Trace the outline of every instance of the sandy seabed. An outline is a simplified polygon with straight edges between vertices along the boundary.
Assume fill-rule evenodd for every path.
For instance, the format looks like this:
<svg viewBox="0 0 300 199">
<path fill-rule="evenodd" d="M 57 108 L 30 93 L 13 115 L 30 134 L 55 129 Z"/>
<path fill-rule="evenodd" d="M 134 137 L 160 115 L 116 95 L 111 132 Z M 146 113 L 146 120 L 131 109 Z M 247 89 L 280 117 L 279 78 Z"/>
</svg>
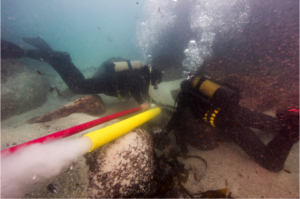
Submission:
<svg viewBox="0 0 300 199">
<path fill-rule="evenodd" d="M 200 175 L 200 180 L 196 180 L 190 175 L 186 184 L 183 184 L 191 194 L 195 194 L 209 190 L 215 190 L 227 187 L 232 197 L 243 198 L 299 198 L 299 143 L 294 145 L 287 159 L 284 169 L 291 172 L 282 171 L 278 173 L 273 173 L 261 167 L 257 164 L 235 144 L 231 143 L 223 143 L 221 146 L 210 151 L 201 151 L 193 147 L 188 145 L 189 152 L 188 155 L 200 156 L 206 160 L 208 166 L 204 173 Z M 66 117 L 43 123 L 37 124 L 27 124 L 26 121 L 32 117 L 39 116 L 62 106 L 67 103 L 76 99 L 82 96 L 75 96 L 67 101 L 49 93 L 47 101 L 43 106 L 20 115 L 11 117 L 1 123 L 1 149 L 11 147 L 15 144 L 19 144 L 77 125 L 99 118 L 97 117 L 84 114 L 73 114 Z M 87 172 L 88 168 L 85 162 L 84 156 L 79 159 L 61 171 L 59 175 L 33 184 L 32 186 L 26 188 L 22 197 L 61 198 L 87 197 L 86 192 L 88 181 Z M 123 101 L 115 98 L 100 94 L 106 106 L 106 112 L 101 117 L 136 107 L 137 103 L 132 99 Z M 181 80 L 169 82 L 164 82 L 159 85 L 159 89 L 152 92 L 153 97 L 156 101 L 174 106 L 174 101 L 171 96 L 170 90 L 179 88 Z M 84 131 L 70 137 L 79 137 L 86 133 L 91 132 L 106 125 L 103 124 Z M 49 183 L 55 184 L 58 193 L 52 193 L 46 188 Z M 170 136 L 172 140 L 170 147 L 175 147 L 174 135 L 171 132 Z M 196 159 L 193 166 L 198 167 Z"/>
</svg>

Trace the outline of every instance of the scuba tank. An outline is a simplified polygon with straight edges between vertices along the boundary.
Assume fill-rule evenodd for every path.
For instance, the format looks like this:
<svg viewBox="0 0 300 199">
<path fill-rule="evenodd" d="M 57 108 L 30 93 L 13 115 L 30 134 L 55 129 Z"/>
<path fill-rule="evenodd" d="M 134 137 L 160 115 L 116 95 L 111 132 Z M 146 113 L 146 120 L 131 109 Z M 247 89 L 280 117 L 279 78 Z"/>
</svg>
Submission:
<svg viewBox="0 0 300 199">
<path fill-rule="evenodd" d="M 116 73 L 118 72 L 127 71 L 129 72 L 133 70 L 134 69 L 139 69 L 143 67 L 144 65 L 145 64 L 141 61 L 133 61 L 125 60 L 127 61 L 113 62 L 109 62 L 104 66 L 105 68 L 106 73 L 114 73 L 115 75 L 116 83 L 117 81 L 116 88 L 116 92 L 118 99 L 121 99 L 122 97 L 121 92 L 118 88 L 118 81 Z M 131 95 L 130 92 L 127 94 Z M 131 74 L 130 72 L 129 75 Z"/>
<path fill-rule="evenodd" d="M 198 75 L 200 76 L 194 76 L 190 77 L 190 81 L 193 88 L 196 89 L 205 96 L 210 99 L 211 103 L 215 106 L 222 108 L 227 108 L 232 106 L 233 105 L 237 105 L 239 101 L 239 93 L 226 86 L 220 85 L 210 80 L 204 76 Z"/>
<path fill-rule="evenodd" d="M 105 66 L 106 72 L 114 73 L 115 72 L 119 72 L 127 70 L 131 70 L 138 69 L 142 68 L 144 65 L 145 64 L 141 61 L 131 61 L 127 60 L 129 61 L 112 62 L 109 64 L 108 64 Z"/>
</svg>

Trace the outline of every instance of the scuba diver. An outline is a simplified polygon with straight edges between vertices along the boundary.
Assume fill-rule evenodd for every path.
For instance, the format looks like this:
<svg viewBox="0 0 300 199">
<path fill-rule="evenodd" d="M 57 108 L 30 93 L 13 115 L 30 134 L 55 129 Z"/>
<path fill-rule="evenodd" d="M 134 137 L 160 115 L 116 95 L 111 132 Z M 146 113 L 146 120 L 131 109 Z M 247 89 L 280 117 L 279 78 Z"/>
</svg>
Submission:
<svg viewBox="0 0 300 199">
<path fill-rule="evenodd" d="M 37 48 L 39 50 L 28 50 L 22 49 L 18 46 L 10 42 L 1 39 L 1 59 L 7 59 L 22 58 L 26 57 L 47 62 L 49 64 L 54 68 L 73 93 L 78 94 L 98 94 L 103 93 L 103 94 L 120 98 L 123 97 L 129 98 L 131 95 L 144 111 L 148 106 L 146 102 L 142 97 L 141 94 L 147 99 L 149 99 L 149 89 L 150 79 L 155 90 L 157 86 L 162 80 L 162 73 L 157 69 L 152 69 L 151 74 L 149 67 L 140 62 L 132 62 L 128 61 L 122 62 L 105 62 L 104 67 L 106 72 L 97 77 L 85 79 L 83 75 L 73 63 L 68 52 L 63 52 L 53 51 L 51 47 L 42 39 L 39 37 L 34 38 L 23 38 L 23 41 Z"/>
<path fill-rule="evenodd" d="M 188 78 L 181 83 L 181 90 L 177 97 L 177 101 L 178 105 L 174 114 L 168 123 L 162 130 L 161 136 L 167 135 L 170 131 L 174 129 L 177 144 L 181 146 L 182 153 L 187 148 L 182 142 L 185 131 L 180 124 L 185 109 L 189 109 L 195 119 L 199 122 L 203 122 L 210 126 L 214 129 L 227 137 L 244 150 L 249 156 L 253 158 L 255 162 L 272 172 L 278 172 L 283 169 L 287 157 L 293 145 L 299 141 L 299 109 L 292 109 L 284 111 L 276 111 L 277 118 L 238 106 L 239 98 L 239 93 L 227 86 L 220 85 L 210 80 L 204 75 L 199 74 L 195 75 L 190 74 Z M 266 146 L 249 127 L 271 132 L 279 132 Z"/>
</svg>

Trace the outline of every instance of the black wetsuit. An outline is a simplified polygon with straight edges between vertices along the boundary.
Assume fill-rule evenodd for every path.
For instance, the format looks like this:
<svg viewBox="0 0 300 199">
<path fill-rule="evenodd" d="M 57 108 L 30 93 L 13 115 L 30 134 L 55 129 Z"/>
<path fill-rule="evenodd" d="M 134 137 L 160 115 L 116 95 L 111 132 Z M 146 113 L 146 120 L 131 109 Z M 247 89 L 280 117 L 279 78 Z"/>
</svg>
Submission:
<svg viewBox="0 0 300 199">
<path fill-rule="evenodd" d="M 179 128 L 180 120 L 186 108 L 188 108 L 196 119 L 200 119 L 199 121 L 205 122 L 209 125 L 211 125 L 209 121 L 204 119 L 206 114 L 208 114 L 207 119 L 216 110 L 214 123 L 215 127 L 219 129 L 229 138 L 240 147 L 259 164 L 263 167 L 271 171 L 278 172 L 282 170 L 287 157 L 294 143 L 296 143 L 299 139 L 299 127 L 294 129 L 295 133 L 293 137 L 290 137 L 286 129 L 281 128 L 278 119 L 264 114 L 249 110 L 249 109 L 236 105 L 224 107 L 220 109 L 210 103 L 210 101 L 203 95 L 198 92 L 192 87 L 190 82 L 187 80 L 182 82 L 181 87 L 181 91 L 178 95 L 177 99 L 178 105 L 176 111 L 166 127 L 166 132 L 168 132 L 175 128 Z M 266 146 L 249 127 L 271 132 L 279 132 Z M 178 135 L 175 139 L 181 139 Z M 298 116 L 298 123 L 299 121 L 299 114 Z"/>
<path fill-rule="evenodd" d="M 149 98 L 149 92 L 150 76 L 149 69 L 146 65 L 140 69 L 129 70 L 121 72 L 111 73 L 105 73 L 95 78 L 85 79 L 83 75 L 72 62 L 69 54 L 68 53 L 53 51 L 51 49 L 47 48 L 40 50 L 24 50 L 12 43 L 2 40 L 1 43 L 1 54 L 3 59 L 8 58 L 19 58 L 26 57 L 47 62 L 54 68 L 73 93 L 80 94 L 98 94 L 102 93 L 106 95 L 117 97 L 119 92 L 122 98 L 131 96 L 140 104 L 144 103 L 141 93 L 147 101 Z"/>
</svg>

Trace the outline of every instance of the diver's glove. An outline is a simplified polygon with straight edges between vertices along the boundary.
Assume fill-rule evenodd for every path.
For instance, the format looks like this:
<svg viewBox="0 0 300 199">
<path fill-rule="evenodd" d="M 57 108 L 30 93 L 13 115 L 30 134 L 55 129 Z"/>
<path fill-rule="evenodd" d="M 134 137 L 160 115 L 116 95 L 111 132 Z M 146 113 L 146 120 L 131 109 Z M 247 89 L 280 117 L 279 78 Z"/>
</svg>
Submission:
<svg viewBox="0 0 300 199">
<path fill-rule="evenodd" d="M 167 130 L 166 126 L 162 126 L 161 129 L 161 134 L 166 135 L 168 135 L 169 131 Z"/>
<path fill-rule="evenodd" d="M 300 110 L 296 109 L 292 109 L 288 110 L 280 110 L 276 112 L 276 116 L 278 117 L 279 121 L 282 125 L 284 127 L 291 129 L 295 128 L 296 129 L 300 129 Z"/>
<path fill-rule="evenodd" d="M 169 146 L 170 141 L 170 137 L 169 139 L 168 134 L 165 128 L 163 126 L 162 128 L 158 128 L 152 129 L 153 135 L 154 147 L 158 149 L 163 150 L 168 144 Z"/>
</svg>

